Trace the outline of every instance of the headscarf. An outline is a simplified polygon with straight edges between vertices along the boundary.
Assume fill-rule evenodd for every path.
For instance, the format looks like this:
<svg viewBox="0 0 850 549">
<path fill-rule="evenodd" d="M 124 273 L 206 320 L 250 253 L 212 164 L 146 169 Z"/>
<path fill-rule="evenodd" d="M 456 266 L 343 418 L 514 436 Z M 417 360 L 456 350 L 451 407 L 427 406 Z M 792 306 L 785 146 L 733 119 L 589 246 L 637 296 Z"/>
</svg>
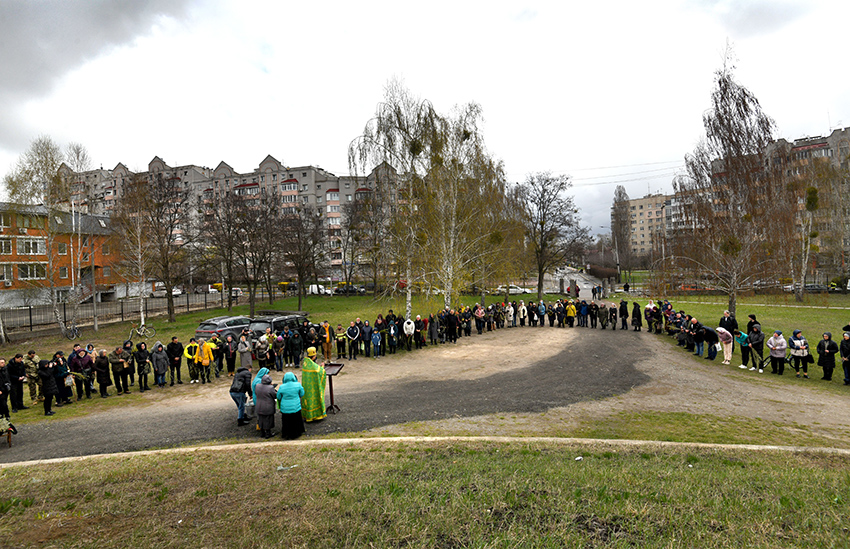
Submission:
<svg viewBox="0 0 850 549">
<path fill-rule="evenodd" d="M 256 385 L 260 383 L 263 377 L 269 373 L 269 369 L 265 367 L 260 368 L 255 377 L 252 381 L 251 386 L 252 391 L 252 395 L 256 395 L 255 391 Z M 256 405 L 256 396 L 253 396 L 254 402 Z"/>
</svg>

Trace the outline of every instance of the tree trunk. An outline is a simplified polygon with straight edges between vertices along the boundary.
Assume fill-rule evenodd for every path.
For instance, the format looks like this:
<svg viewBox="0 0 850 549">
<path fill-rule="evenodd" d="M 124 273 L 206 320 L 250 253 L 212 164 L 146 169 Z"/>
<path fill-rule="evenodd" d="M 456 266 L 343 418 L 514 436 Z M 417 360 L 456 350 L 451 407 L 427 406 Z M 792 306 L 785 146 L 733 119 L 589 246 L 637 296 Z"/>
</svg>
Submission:
<svg viewBox="0 0 850 549">
<path fill-rule="evenodd" d="M 729 311 L 732 317 L 736 316 L 737 291 L 732 291 L 729 295 L 728 308 Z"/>
<path fill-rule="evenodd" d="M 544 275 L 545 273 L 543 269 L 538 269 L 537 295 L 537 299 L 538 301 L 542 300 L 543 291 Z"/>
</svg>

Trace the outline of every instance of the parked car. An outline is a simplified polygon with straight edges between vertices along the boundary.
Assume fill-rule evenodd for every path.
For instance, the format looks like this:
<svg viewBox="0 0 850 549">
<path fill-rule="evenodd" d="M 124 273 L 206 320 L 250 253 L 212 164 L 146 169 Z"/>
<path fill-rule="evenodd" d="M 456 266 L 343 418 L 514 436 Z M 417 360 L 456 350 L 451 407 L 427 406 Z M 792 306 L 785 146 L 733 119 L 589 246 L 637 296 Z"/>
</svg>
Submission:
<svg viewBox="0 0 850 549">
<path fill-rule="evenodd" d="M 282 331 L 285 326 L 289 326 L 290 330 L 296 329 L 302 325 L 305 320 L 308 320 L 307 314 L 303 312 L 283 311 L 259 311 L 260 315 L 256 317 L 250 322 L 249 329 L 252 333 L 252 338 L 257 339 L 263 335 L 267 328 L 271 327 L 273 332 L 278 333 Z M 311 325 L 318 328 L 318 325 Z"/>
<path fill-rule="evenodd" d="M 829 291 L 829 289 L 826 285 L 822 284 L 807 284 L 803 287 L 806 293 L 825 293 Z"/>
<path fill-rule="evenodd" d="M 244 295 L 244 293 L 242 289 L 238 287 L 234 287 L 232 288 L 231 289 L 231 296 L 234 297 L 240 297 Z"/>
<path fill-rule="evenodd" d="M 341 285 L 334 288 L 333 293 L 336 295 L 365 295 L 366 291 L 365 287 L 357 285 L 352 284 L 350 285 Z"/>
<path fill-rule="evenodd" d="M 151 298 L 163 298 L 167 296 L 166 288 L 162 287 L 164 288 L 159 288 L 153 291 L 150 295 Z M 172 296 L 177 296 L 182 295 L 183 291 L 179 288 L 175 287 L 172 290 Z"/>
<path fill-rule="evenodd" d="M 244 316 L 219 316 L 201 322 L 195 332 L 195 339 L 201 338 L 208 339 L 214 334 L 216 334 L 223 339 L 227 336 L 225 335 L 232 334 L 237 341 L 242 331 L 250 325 L 252 319 Z"/>
<path fill-rule="evenodd" d="M 532 289 L 524 288 L 514 285 L 509 285 L 507 288 L 507 293 L 510 295 L 515 295 L 532 293 Z M 503 285 L 498 287 L 494 290 L 494 294 L 498 295 L 500 294 L 504 295 L 506 293 L 506 289 Z"/>
<path fill-rule="evenodd" d="M 219 293 L 218 289 L 211 285 L 203 285 L 199 286 L 195 286 L 194 293 L 198 294 L 209 293 Z"/>
<path fill-rule="evenodd" d="M 332 291 L 324 286 L 320 284 L 313 284 L 309 285 L 307 293 L 309 295 L 332 295 Z"/>
</svg>

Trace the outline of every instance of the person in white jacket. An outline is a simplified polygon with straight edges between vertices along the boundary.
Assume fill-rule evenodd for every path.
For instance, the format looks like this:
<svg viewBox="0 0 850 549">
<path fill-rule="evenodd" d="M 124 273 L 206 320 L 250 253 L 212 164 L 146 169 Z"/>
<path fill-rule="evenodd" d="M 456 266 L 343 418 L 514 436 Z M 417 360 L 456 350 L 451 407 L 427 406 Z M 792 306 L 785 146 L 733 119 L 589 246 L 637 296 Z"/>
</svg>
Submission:
<svg viewBox="0 0 850 549">
<path fill-rule="evenodd" d="M 505 313 L 506 321 L 508 327 L 512 327 L 513 323 L 514 314 L 514 310 L 511 302 L 508 302 L 506 306 Z"/>
<path fill-rule="evenodd" d="M 772 374 L 783 375 L 786 355 L 787 343 L 780 330 L 774 332 L 772 337 L 767 340 L 766 345 L 769 348 L 770 352 Z"/>
<path fill-rule="evenodd" d="M 527 310 L 524 303 L 521 299 L 518 306 L 518 315 L 520 322 L 520 326 L 524 326 L 527 318 Z"/>
</svg>

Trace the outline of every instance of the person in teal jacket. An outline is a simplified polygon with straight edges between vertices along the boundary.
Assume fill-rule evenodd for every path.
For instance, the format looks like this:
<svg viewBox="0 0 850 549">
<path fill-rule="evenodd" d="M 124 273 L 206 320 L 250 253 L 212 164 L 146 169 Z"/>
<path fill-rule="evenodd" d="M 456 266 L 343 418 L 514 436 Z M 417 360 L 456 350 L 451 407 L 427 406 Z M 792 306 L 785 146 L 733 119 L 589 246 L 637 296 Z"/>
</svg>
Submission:
<svg viewBox="0 0 850 549">
<path fill-rule="evenodd" d="M 298 381 L 293 372 L 288 372 L 283 376 L 283 381 L 278 389 L 277 394 L 278 407 L 282 415 L 282 423 L 281 434 L 282 438 L 290 440 L 296 439 L 305 432 L 304 422 L 301 412 L 301 398 L 304 394 L 303 386 Z"/>
<path fill-rule="evenodd" d="M 738 367 L 745 370 L 749 362 L 750 354 L 751 350 L 747 334 L 736 329 L 733 333 L 735 340 L 741 348 L 742 360 L 742 364 Z"/>
<path fill-rule="evenodd" d="M 269 369 L 265 367 L 259 369 L 258 373 L 252 381 L 251 386 L 252 394 L 255 395 L 256 387 L 261 381 L 263 376 L 270 373 Z M 254 405 L 256 406 L 256 397 L 254 395 Z"/>
</svg>

